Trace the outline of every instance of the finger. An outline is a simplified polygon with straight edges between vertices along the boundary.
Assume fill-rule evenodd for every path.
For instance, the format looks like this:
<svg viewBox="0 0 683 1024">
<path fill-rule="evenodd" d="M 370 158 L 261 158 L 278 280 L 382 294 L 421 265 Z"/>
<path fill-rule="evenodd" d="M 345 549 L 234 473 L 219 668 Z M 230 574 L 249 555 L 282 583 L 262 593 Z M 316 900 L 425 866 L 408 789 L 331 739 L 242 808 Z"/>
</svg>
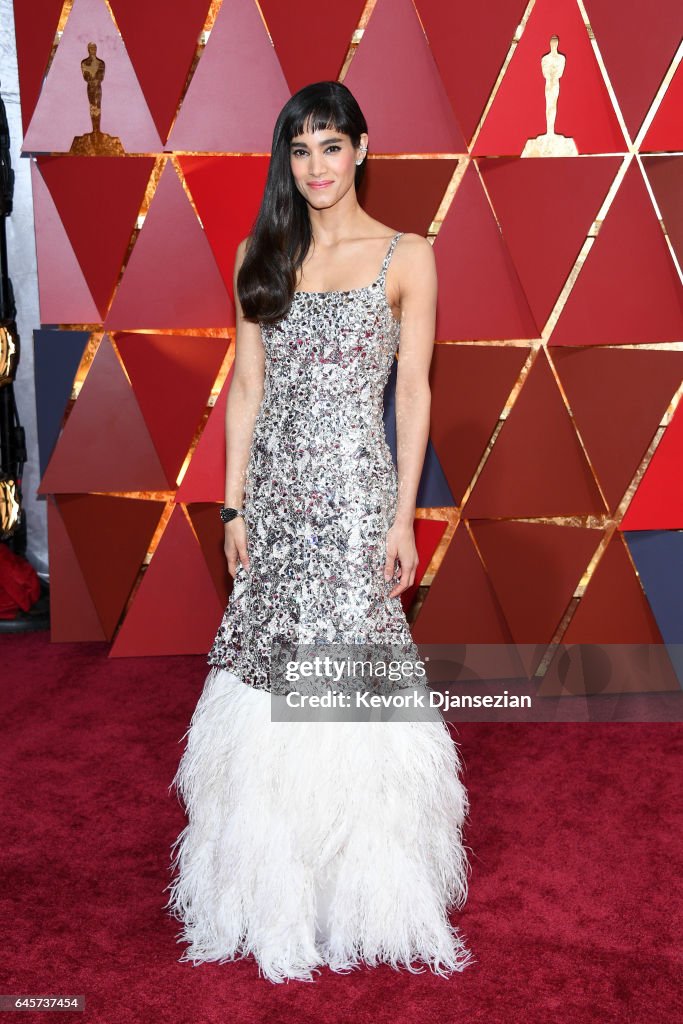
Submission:
<svg viewBox="0 0 683 1024">
<path fill-rule="evenodd" d="M 239 559 L 243 566 L 247 569 L 249 568 L 249 560 L 247 552 L 246 547 L 242 547 L 238 549 L 239 553 Z"/>
</svg>

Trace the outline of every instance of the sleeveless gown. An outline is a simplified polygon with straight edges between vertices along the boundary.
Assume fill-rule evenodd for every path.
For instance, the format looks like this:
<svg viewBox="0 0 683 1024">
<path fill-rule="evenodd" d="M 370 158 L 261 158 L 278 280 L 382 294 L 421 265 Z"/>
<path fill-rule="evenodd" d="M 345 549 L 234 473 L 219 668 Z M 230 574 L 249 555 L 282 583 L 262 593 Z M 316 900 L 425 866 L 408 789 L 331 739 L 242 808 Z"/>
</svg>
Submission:
<svg viewBox="0 0 683 1024">
<path fill-rule="evenodd" d="M 189 943 L 180 961 L 227 961 L 251 954 L 269 981 L 312 980 L 321 966 L 340 972 L 383 962 L 415 972 L 428 968 L 443 976 L 463 969 L 474 960 L 447 912 L 466 903 L 468 863 L 461 834 L 469 809 L 458 750 L 440 713 L 428 721 L 276 721 L 271 716 L 270 646 L 276 639 L 301 643 L 387 643 L 414 646 L 400 599 L 387 597 L 397 580 L 384 580 L 385 542 L 396 508 L 397 474 L 383 431 L 383 394 L 400 341 L 400 327 L 385 297 L 385 275 L 400 233 L 393 236 L 378 277 L 368 286 L 345 291 L 295 292 L 286 316 L 275 324 L 260 324 L 266 357 L 263 399 L 255 422 L 245 482 L 245 501 L 249 570 L 239 564 L 227 607 L 207 659 L 210 668 L 186 735 L 188 740 L 173 782 L 185 805 L 188 823 L 172 846 L 169 912 L 184 924 L 178 941 Z"/>
</svg>

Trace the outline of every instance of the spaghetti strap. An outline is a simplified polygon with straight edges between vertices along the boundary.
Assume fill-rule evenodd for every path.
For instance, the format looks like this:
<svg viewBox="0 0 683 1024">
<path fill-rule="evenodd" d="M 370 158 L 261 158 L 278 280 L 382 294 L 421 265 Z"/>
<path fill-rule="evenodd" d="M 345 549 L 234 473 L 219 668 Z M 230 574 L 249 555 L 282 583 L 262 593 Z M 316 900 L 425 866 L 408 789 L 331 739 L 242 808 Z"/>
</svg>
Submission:
<svg viewBox="0 0 683 1024">
<path fill-rule="evenodd" d="M 382 278 L 386 273 L 397 242 L 404 232 L 398 232 L 393 237 L 390 244 L 382 265 L 380 276 Z"/>
</svg>

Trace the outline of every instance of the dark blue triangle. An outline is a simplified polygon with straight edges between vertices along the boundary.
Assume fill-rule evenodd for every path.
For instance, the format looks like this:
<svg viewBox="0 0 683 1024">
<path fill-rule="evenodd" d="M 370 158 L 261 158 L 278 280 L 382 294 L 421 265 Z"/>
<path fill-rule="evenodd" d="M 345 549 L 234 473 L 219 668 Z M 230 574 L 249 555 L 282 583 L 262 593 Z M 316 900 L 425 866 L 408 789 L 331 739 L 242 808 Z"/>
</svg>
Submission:
<svg viewBox="0 0 683 1024">
<path fill-rule="evenodd" d="M 624 531 L 624 537 L 634 560 L 643 588 L 677 674 L 680 684 L 683 689 L 683 530 L 653 530 L 649 531 Z"/>
<path fill-rule="evenodd" d="M 53 329 L 38 329 L 33 331 L 34 345 L 34 367 L 40 474 L 42 478 L 57 441 L 77 371 L 91 332 Z"/>
</svg>

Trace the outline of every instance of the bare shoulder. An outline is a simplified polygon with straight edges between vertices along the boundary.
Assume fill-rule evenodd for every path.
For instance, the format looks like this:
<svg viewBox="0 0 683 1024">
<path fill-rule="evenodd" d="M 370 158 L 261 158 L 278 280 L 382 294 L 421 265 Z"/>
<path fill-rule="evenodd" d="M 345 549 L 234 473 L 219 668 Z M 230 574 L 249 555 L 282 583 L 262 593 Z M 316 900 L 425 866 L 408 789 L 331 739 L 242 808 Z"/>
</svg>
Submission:
<svg viewBox="0 0 683 1024">
<path fill-rule="evenodd" d="M 429 266 L 433 265 L 434 261 L 433 248 L 431 244 L 424 236 L 410 232 L 406 232 L 401 235 L 396 247 L 396 256 L 400 253 L 406 262 L 410 262 L 412 264 L 415 260 L 419 265 Z"/>
<path fill-rule="evenodd" d="M 415 292 L 425 294 L 437 289 L 436 263 L 432 245 L 425 237 L 416 233 L 406 232 L 399 239 L 394 252 L 395 277 L 400 295 L 407 297 L 410 293 Z"/>
</svg>

